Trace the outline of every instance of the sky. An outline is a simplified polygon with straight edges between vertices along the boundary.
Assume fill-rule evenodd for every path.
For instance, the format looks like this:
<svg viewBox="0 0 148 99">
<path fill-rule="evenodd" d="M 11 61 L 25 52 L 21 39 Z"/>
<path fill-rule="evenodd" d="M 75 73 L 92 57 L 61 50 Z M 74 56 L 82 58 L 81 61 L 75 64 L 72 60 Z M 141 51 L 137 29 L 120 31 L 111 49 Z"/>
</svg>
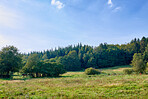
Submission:
<svg viewBox="0 0 148 99">
<path fill-rule="evenodd" d="M 148 37 L 148 0 L 0 0 L 0 49 L 8 45 L 12 45 L 18 48 L 20 52 L 41 51 L 53 48 L 63 47 L 80 43 L 89 45 L 93 46 L 97 46 L 101 43 L 116 44 L 125 44 L 129 42 L 135 38 L 142 38 L 143 36 Z"/>
</svg>

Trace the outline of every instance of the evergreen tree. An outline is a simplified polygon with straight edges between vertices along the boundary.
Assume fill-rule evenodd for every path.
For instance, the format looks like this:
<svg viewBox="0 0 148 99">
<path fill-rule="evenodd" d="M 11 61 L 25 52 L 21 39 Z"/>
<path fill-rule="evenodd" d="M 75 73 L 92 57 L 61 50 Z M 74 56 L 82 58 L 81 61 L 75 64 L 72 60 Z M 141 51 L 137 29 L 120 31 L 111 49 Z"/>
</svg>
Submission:
<svg viewBox="0 0 148 99">
<path fill-rule="evenodd" d="M 147 47 L 147 39 L 144 37 L 143 37 L 140 43 L 140 49 L 142 54 L 145 50 L 146 45 Z"/>
<path fill-rule="evenodd" d="M 146 46 L 145 50 L 143 54 L 145 63 L 146 62 L 148 62 L 148 44 L 147 47 Z"/>
</svg>

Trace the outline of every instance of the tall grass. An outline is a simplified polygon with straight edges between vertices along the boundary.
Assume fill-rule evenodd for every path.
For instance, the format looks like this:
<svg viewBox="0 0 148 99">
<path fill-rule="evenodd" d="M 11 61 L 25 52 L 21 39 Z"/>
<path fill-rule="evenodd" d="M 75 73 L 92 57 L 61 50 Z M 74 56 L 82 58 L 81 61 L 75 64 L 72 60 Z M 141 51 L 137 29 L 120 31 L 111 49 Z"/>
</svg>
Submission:
<svg viewBox="0 0 148 99">
<path fill-rule="evenodd" d="M 16 98 L 21 99 L 19 98 L 42 99 L 52 99 L 50 98 L 57 99 L 85 99 L 98 99 L 98 98 L 102 99 L 111 98 L 109 99 L 120 98 L 142 98 L 146 99 L 148 95 L 148 75 L 124 75 L 121 70 L 121 68 L 116 69 L 111 69 L 107 68 L 109 69 L 104 69 L 102 70 L 104 73 L 100 75 L 85 75 L 84 72 L 68 72 L 65 74 L 61 75 L 61 77 L 57 78 L 39 78 L 24 80 L 0 80 L 0 98 Z"/>
</svg>

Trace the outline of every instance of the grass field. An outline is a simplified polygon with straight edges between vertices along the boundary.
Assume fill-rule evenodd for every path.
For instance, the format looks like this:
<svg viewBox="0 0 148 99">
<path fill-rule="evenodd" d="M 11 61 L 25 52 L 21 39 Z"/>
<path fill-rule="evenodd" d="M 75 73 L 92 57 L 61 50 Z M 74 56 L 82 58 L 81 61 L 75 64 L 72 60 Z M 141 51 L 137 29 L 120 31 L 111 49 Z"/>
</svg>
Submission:
<svg viewBox="0 0 148 99">
<path fill-rule="evenodd" d="M 148 97 L 148 75 L 134 75 L 136 74 L 130 75 L 124 75 L 122 71 L 122 70 L 126 68 L 131 68 L 128 66 L 120 66 L 112 68 L 102 69 L 103 74 L 97 75 L 85 75 L 84 72 L 68 72 L 64 74 L 57 78 L 38 78 L 25 80 L 14 80 L 0 79 L 0 98 L 9 98 L 11 99 L 16 98 L 21 99 L 19 98 L 34 99 L 84 99 L 117 99 L 121 98 L 126 99 L 132 99 L 147 99 Z M 14 79 L 19 79 L 16 77 L 18 76 L 14 77 Z"/>
</svg>

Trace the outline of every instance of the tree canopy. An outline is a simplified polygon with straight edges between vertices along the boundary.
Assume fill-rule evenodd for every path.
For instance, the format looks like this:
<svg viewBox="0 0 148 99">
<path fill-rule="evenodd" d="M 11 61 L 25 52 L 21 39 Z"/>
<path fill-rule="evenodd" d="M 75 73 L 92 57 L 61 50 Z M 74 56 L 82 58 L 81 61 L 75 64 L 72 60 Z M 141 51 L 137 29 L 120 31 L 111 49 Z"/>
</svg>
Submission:
<svg viewBox="0 0 148 99">
<path fill-rule="evenodd" d="M 15 72 L 19 71 L 19 70 L 22 66 L 22 61 L 21 54 L 19 53 L 17 48 L 13 46 L 6 46 L 5 48 L 4 46 L 0 52 L 0 74 L 3 75 L 10 75 L 10 72 Z"/>
<path fill-rule="evenodd" d="M 68 46 L 63 48 L 59 47 L 54 49 L 38 52 L 33 52 L 23 55 L 26 56 L 24 62 L 28 60 L 27 59 L 26 57 L 28 57 L 33 54 L 38 54 L 40 60 L 49 60 L 52 62 L 57 62 L 63 64 L 67 71 L 72 71 L 85 69 L 90 67 L 97 68 L 102 68 L 111 67 L 119 65 L 130 65 L 133 58 L 134 53 L 141 53 L 142 55 L 145 54 L 145 60 L 148 60 L 147 55 L 148 51 L 145 50 L 147 50 L 148 38 L 144 37 L 141 40 L 136 38 L 132 40 L 128 43 L 119 45 L 120 44 L 112 44 L 102 43 L 98 46 L 94 47 L 87 45 L 82 45 L 81 43 L 77 43 L 79 44 L 73 46 L 71 45 Z"/>
<path fill-rule="evenodd" d="M 133 57 L 132 64 L 130 65 L 132 65 L 135 72 L 140 73 L 144 73 L 146 69 L 146 65 L 144 61 L 144 59 L 141 53 L 135 53 Z"/>
</svg>

